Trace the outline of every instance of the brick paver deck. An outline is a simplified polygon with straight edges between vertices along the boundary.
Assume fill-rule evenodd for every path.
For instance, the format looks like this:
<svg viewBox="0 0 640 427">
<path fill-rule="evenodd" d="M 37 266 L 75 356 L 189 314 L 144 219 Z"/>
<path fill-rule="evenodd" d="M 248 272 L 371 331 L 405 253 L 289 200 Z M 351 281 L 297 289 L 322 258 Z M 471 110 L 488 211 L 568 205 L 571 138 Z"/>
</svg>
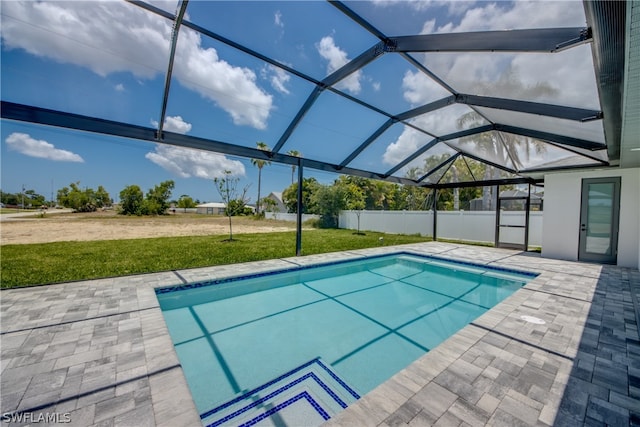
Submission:
<svg viewBox="0 0 640 427">
<path fill-rule="evenodd" d="M 539 272 L 540 276 L 328 422 L 332 425 L 502 425 L 506 426 L 581 425 L 640 425 L 640 339 L 638 334 L 640 290 L 640 274 L 638 270 L 546 259 L 516 251 L 440 243 L 427 243 L 225 266 L 0 291 L 1 304 L 0 331 L 1 408 L 3 425 L 47 425 L 54 425 L 56 421 L 71 421 L 65 425 L 198 426 L 200 421 L 153 291 L 155 287 L 291 267 L 292 263 L 301 264 L 403 250 Z M 544 320 L 544 325 L 525 321 L 526 315 Z"/>
</svg>

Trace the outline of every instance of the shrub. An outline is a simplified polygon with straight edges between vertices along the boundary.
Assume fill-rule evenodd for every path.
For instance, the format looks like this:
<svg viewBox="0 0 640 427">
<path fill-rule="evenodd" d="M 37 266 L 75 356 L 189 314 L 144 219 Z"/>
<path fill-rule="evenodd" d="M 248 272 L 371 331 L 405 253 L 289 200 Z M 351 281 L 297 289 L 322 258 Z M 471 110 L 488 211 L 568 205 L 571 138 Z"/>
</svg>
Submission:
<svg viewBox="0 0 640 427">
<path fill-rule="evenodd" d="M 322 227 L 320 227 L 320 219 L 315 218 L 311 218 L 303 222 L 303 225 L 317 229 Z"/>
</svg>

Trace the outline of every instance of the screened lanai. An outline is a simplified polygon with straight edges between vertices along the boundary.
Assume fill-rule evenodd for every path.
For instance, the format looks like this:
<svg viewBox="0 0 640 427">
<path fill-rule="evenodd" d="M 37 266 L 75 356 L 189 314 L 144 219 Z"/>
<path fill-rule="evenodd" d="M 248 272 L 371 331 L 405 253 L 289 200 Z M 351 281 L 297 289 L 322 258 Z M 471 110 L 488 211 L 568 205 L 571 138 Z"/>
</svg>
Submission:
<svg viewBox="0 0 640 427">
<path fill-rule="evenodd" d="M 639 68 L 626 76 L 640 49 L 631 48 L 630 2 L 578 2 L 288 1 L 108 1 L 0 2 L 2 45 L 1 112 L 3 132 L 39 129 L 80 136 L 87 145 L 100 145 L 110 137 L 120 145 L 156 147 L 139 157 L 159 159 L 169 172 L 184 173 L 176 164 L 196 153 L 222 170 L 237 158 L 267 160 L 279 164 L 286 181 L 301 180 L 309 173 L 345 174 L 438 191 L 454 187 L 545 184 L 545 249 L 541 255 L 441 242 L 414 244 L 415 251 L 459 261 L 540 273 L 540 277 L 496 310 L 477 321 L 341 414 L 334 425 L 468 423 L 487 425 L 627 424 L 637 416 L 638 297 L 640 149 L 637 134 Z M 3 390 L 3 412 L 7 415 L 55 410 L 77 423 L 202 425 L 158 304 L 155 289 L 240 274 L 257 274 L 300 265 L 396 252 L 399 246 L 363 250 L 148 274 L 3 291 Z M 618 267 L 578 262 L 582 174 L 595 181 L 614 174 L 621 183 Z M 45 141 L 35 133 L 22 141 L 43 149 Z M 90 167 L 109 161 L 116 175 L 120 159 L 94 159 Z M 298 204 L 298 255 L 301 235 L 300 208 Z M 74 153 L 57 150 L 55 155 L 73 158 Z M 269 150 L 258 150 L 256 141 L 263 141 Z M 640 18 L 638 2 L 634 2 L 636 21 Z"/>
<path fill-rule="evenodd" d="M 438 187 L 451 165 L 471 173 L 458 173 L 455 181 L 535 182 L 548 170 L 605 166 L 618 162 L 620 138 L 620 110 L 615 93 L 622 80 L 624 6 L 623 2 L 577 3 L 561 18 L 515 16 L 506 3 L 493 20 L 463 19 L 458 26 L 439 26 L 438 11 L 415 2 L 129 2 L 29 3 L 7 2 L 2 6 L 3 48 L 79 66 L 77 86 L 57 78 L 57 71 L 26 60 L 3 65 L 2 118 L 25 121 L 289 164 L 411 185 Z M 141 84 L 127 85 L 128 97 L 124 100 L 90 90 L 97 77 L 118 75 Z M 199 114 L 190 116 L 192 131 L 184 133 L 169 120 L 196 109 Z M 258 21 L 273 21 L 280 34 L 247 31 Z M 316 52 L 304 51 L 300 34 L 303 28 L 315 41 Z M 256 150 L 254 141 L 265 141 L 271 151 Z M 102 33 L 102 19 L 111 22 L 109 34 Z M 549 3 L 551 13 L 559 4 Z M 298 20 L 281 22 L 292 15 Z M 459 7 L 456 2 L 441 7 Z M 29 42 L 20 41 L 27 32 Z"/>
</svg>

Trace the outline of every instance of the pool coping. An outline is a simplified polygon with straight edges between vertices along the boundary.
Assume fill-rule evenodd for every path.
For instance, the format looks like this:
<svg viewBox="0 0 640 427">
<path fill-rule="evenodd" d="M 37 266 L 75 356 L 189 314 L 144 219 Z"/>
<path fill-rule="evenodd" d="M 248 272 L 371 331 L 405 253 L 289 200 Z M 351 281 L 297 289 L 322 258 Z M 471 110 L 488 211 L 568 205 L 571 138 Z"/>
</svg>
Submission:
<svg viewBox="0 0 640 427">
<path fill-rule="evenodd" d="M 508 425 L 516 420 L 523 425 L 552 424 L 561 409 L 562 396 L 578 354 L 581 339 L 603 266 L 547 259 L 511 250 L 432 242 L 343 252 L 71 283 L 34 288 L 1 291 L 2 389 L 2 413 L 25 413 L 68 414 L 77 425 L 90 425 L 107 422 L 123 426 L 135 419 L 139 425 L 200 425 L 200 420 L 170 338 L 155 293 L 157 288 L 233 276 L 242 271 L 262 273 L 391 253 L 405 252 L 466 261 L 477 264 L 541 273 L 526 285 L 440 345 L 426 354 L 329 421 L 328 425 L 385 425 L 400 420 L 407 423 L 498 424 Z M 504 379 L 499 376 L 533 364 L 552 372 L 553 381 L 545 383 L 547 398 L 528 396 L 505 384 L 477 395 L 467 390 L 468 384 L 479 379 Z M 612 271 L 621 272 L 638 287 L 638 271 L 613 267 Z M 617 407 L 630 416 L 636 412 L 619 392 Z M 521 314 L 546 319 L 547 326 L 529 324 L 520 319 Z M 485 351 L 491 344 L 492 364 L 477 352 Z M 557 310 L 559 304 L 569 307 L 572 319 Z M 54 377 L 56 386 L 43 386 Z M 2 425 L 11 425 L 3 415 Z"/>
<path fill-rule="evenodd" d="M 255 273 L 235 275 L 212 280 L 193 282 L 178 285 L 160 286 L 154 288 L 157 295 L 194 289 L 203 288 L 239 281 L 271 276 L 275 275 L 326 267 L 345 265 L 359 259 L 350 259 L 348 260 L 338 260 L 322 262 L 315 264 L 301 265 Z M 405 250 L 399 250 L 381 254 L 368 255 L 361 257 L 367 260 L 380 259 L 393 256 L 414 256 L 433 261 L 437 261 L 459 266 L 472 267 L 481 267 L 491 271 L 518 274 L 523 276 L 527 276 L 532 279 L 538 276 L 538 273 L 528 271 L 481 264 L 451 259 L 444 258 L 432 255 L 421 254 Z"/>
</svg>

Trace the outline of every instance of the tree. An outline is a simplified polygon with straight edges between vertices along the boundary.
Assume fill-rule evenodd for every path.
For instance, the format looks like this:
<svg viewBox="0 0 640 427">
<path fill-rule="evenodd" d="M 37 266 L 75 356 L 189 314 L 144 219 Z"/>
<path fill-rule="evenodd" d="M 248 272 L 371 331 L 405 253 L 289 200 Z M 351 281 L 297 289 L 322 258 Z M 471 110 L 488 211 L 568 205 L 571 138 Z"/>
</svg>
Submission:
<svg viewBox="0 0 640 427">
<path fill-rule="evenodd" d="M 29 205 L 35 208 L 39 208 L 43 205 L 45 204 L 45 197 L 35 192 L 36 191 L 31 189 L 25 191 L 24 194 L 28 197 Z"/>
<path fill-rule="evenodd" d="M 385 209 L 389 210 L 398 209 L 399 204 L 399 190 L 398 185 L 377 180 L 353 176 L 346 176 L 342 175 L 335 182 L 336 185 L 341 185 L 348 186 L 352 185 L 360 189 L 363 193 L 365 204 L 365 209 L 372 210 L 381 209 Z"/>
<path fill-rule="evenodd" d="M 240 198 L 230 200 L 226 211 L 231 216 L 245 216 L 253 214 L 253 210 L 246 205 L 246 199 Z"/>
<path fill-rule="evenodd" d="M 193 199 L 190 196 L 186 195 L 181 195 L 177 202 L 177 207 L 182 208 L 183 208 L 185 213 L 187 208 L 193 208 L 197 206 Z"/>
<path fill-rule="evenodd" d="M 112 201 L 110 195 L 101 184 L 95 192 L 95 198 L 97 206 L 100 208 L 107 206 L 111 206 L 112 205 Z"/>
<path fill-rule="evenodd" d="M 355 184 L 350 184 L 343 188 L 343 191 L 345 202 L 344 204 L 346 209 L 355 211 L 357 218 L 357 235 L 364 234 L 360 232 L 360 217 L 363 209 L 365 209 L 365 196 L 363 190 Z"/>
<path fill-rule="evenodd" d="M 316 179 L 311 177 L 312 178 L 303 178 L 302 185 L 302 203 L 303 209 L 302 213 L 312 213 L 315 209 L 313 202 L 313 195 L 320 185 Z M 287 207 L 289 213 L 297 213 L 297 192 L 298 186 L 297 182 L 287 187 L 283 192 L 283 202 Z"/>
<path fill-rule="evenodd" d="M 546 148 L 545 143 L 535 139 L 507 133 L 492 131 L 460 138 L 460 144 L 468 144 L 472 151 L 482 157 L 501 165 L 513 165 L 516 169 L 530 159 L 531 154 L 538 155 L 545 152 Z M 534 100 L 543 97 L 556 96 L 559 92 L 547 83 L 537 83 L 533 85 L 525 86 L 515 70 L 510 66 L 497 80 L 490 83 L 481 83 L 477 93 L 510 93 L 512 99 L 529 99 Z M 459 129 L 467 129 L 485 124 L 485 120 L 475 111 L 470 111 L 458 118 L 457 125 Z M 492 194 L 492 187 L 483 187 L 483 210 L 490 210 L 496 207 L 498 194 Z M 501 178 L 501 171 L 497 168 L 483 164 L 483 180 L 496 179 Z"/>
<path fill-rule="evenodd" d="M 398 194 L 398 209 L 404 209 L 412 211 L 415 210 L 421 210 L 426 209 L 426 202 L 429 192 L 425 188 L 411 185 L 403 185 Z M 416 167 L 411 167 L 404 176 L 409 179 L 418 180 L 421 176 L 423 171 Z"/>
<path fill-rule="evenodd" d="M 120 206 L 120 213 L 126 215 L 142 215 L 143 213 L 144 196 L 142 191 L 139 186 L 135 185 L 129 185 L 122 190 L 119 195 L 121 203 Z"/>
<path fill-rule="evenodd" d="M 259 172 L 258 181 L 258 192 L 256 206 L 256 214 L 259 215 L 260 213 L 260 204 L 261 178 L 261 174 L 262 168 L 266 165 L 270 165 L 271 163 L 270 161 L 261 159 L 251 159 L 251 163 L 258 168 Z M 270 151 L 270 149 L 266 143 L 260 141 L 256 143 L 258 149 L 264 151 Z"/>
<path fill-rule="evenodd" d="M 79 182 L 69 184 L 69 187 L 64 187 L 58 191 L 57 196 L 58 205 L 59 204 L 65 207 L 70 208 L 78 212 L 92 212 L 96 211 L 98 204 L 95 191 L 92 189 L 87 187 L 85 190 L 81 190 L 79 186 Z M 104 191 L 108 195 L 109 194 Z"/>
<path fill-rule="evenodd" d="M 278 205 L 276 201 L 271 198 L 267 197 L 266 197 L 262 199 L 261 204 L 261 205 L 265 207 L 263 211 L 269 212 L 273 212 L 274 214 L 274 219 L 275 217 L 275 213 L 279 212 Z"/>
<path fill-rule="evenodd" d="M 286 153 L 289 155 L 295 157 L 301 157 L 301 153 L 299 151 L 295 150 L 290 150 Z M 296 165 L 293 165 L 291 166 L 292 170 L 292 175 L 291 182 L 293 185 L 294 181 L 294 177 L 296 169 Z"/>
<path fill-rule="evenodd" d="M 21 196 L 20 193 L 14 194 L 16 193 L 8 193 L 0 191 L 0 201 L 6 205 L 12 205 L 16 206 L 20 204 L 21 203 L 20 198 L 21 200 Z"/>
<path fill-rule="evenodd" d="M 346 202 L 345 191 L 343 187 L 339 185 L 320 185 L 313 195 L 312 198 L 312 203 L 314 203 L 316 212 L 321 215 L 320 226 L 324 228 L 338 228 L 338 215 L 340 211 L 346 208 Z"/>
<path fill-rule="evenodd" d="M 175 185 L 173 180 L 167 180 L 154 187 L 147 192 L 144 209 L 145 213 L 151 215 L 162 215 L 166 214 L 167 210 L 170 206 L 169 200 L 171 196 L 171 192 Z"/>
<path fill-rule="evenodd" d="M 228 241 L 233 241 L 232 224 L 231 218 L 237 208 L 236 206 L 239 200 L 244 205 L 249 200 L 245 198 L 248 190 L 248 186 L 245 186 L 241 194 L 238 192 L 237 188 L 240 178 L 232 176 L 232 172 L 228 170 L 224 170 L 224 177 L 220 178 L 214 178 L 214 182 L 217 190 L 220 195 L 225 206 L 225 212 L 229 220 L 229 237 Z"/>
</svg>

